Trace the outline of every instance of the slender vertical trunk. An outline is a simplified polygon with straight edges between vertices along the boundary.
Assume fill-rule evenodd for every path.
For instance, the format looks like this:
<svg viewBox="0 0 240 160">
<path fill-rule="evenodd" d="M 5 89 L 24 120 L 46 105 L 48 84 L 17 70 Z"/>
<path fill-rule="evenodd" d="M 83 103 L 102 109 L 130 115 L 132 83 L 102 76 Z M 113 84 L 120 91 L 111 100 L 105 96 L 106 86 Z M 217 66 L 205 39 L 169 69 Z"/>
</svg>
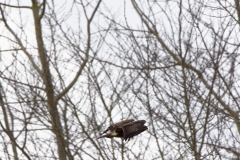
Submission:
<svg viewBox="0 0 240 160">
<path fill-rule="evenodd" d="M 2 109 L 3 116 L 4 118 L 5 126 L 7 133 L 10 138 L 11 142 L 11 146 L 13 151 L 14 156 L 14 160 L 18 160 L 18 155 L 17 148 L 14 142 L 13 143 L 14 138 L 13 131 L 12 133 L 9 125 L 7 111 L 5 105 L 4 106 L 3 95 L 5 93 L 2 93 L 2 87 L 0 82 L 0 105 Z"/>
<path fill-rule="evenodd" d="M 39 6 L 37 0 L 32 0 L 32 10 L 34 19 L 35 29 L 36 38 L 38 49 L 39 56 L 42 67 L 42 73 L 43 81 L 45 86 L 45 90 L 47 97 L 47 99 L 48 109 L 50 113 L 52 126 L 52 130 L 56 138 L 57 143 L 59 160 L 65 160 L 67 159 L 66 155 L 64 139 L 63 134 L 63 130 L 61 124 L 59 113 L 57 108 L 57 104 L 54 93 L 54 88 L 52 83 L 52 79 L 50 69 L 46 51 L 44 47 L 44 44 L 42 34 L 41 22 L 40 5 Z"/>
</svg>

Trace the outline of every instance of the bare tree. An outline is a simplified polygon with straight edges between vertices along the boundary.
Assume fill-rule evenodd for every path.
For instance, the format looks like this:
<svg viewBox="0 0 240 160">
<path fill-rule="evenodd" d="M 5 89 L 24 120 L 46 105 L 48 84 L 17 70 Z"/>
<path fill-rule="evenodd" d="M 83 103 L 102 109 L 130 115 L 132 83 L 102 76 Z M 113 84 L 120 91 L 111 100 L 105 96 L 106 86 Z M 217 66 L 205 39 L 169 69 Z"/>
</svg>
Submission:
<svg viewBox="0 0 240 160">
<path fill-rule="evenodd" d="M 4 32 L 9 32 L 1 36 L 7 41 L 9 41 L 9 49 L 0 51 L 9 55 L 3 55 L 4 58 L 11 57 L 3 64 L 4 68 L 1 72 L 2 86 L 3 86 L 1 100 L 2 111 L 5 124 L 1 123 L 2 129 L 9 138 L 12 143 L 13 152 L 14 159 L 19 159 L 18 155 L 22 155 L 29 159 L 45 157 L 64 159 L 74 159 L 74 154 L 71 150 L 72 146 L 70 128 L 73 123 L 70 117 L 73 113 L 69 113 L 69 110 L 63 97 L 73 88 L 80 76 L 82 76 L 91 52 L 100 47 L 100 45 L 93 47 L 94 43 L 92 40 L 93 34 L 91 29 L 93 20 L 102 0 L 90 3 L 81 1 L 72 3 L 70 10 L 65 10 L 56 4 L 52 2 L 32 0 L 31 4 L 23 5 L 20 1 L 15 4 L 1 3 L 0 7 L 1 15 L 1 20 L 4 24 L 5 28 Z M 85 29 L 81 28 L 77 31 L 71 26 L 65 26 L 69 17 L 73 9 L 77 10 L 82 8 L 85 20 Z M 33 36 L 27 33 L 31 23 L 34 30 L 29 29 L 36 35 Z M 29 10 L 25 12 L 30 15 L 31 22 L 24 20 L 29 16 L 24 15 L 23 10 Z M 10 16 L 16 11 L 20 13 L 15 19 Z M 76 22 L 80 23 L 80 14 L 76 18 Z M 57 13 L 60 11 L 67 11 L 64 13 Z M 9 146 L 6 146 L 5 150 L 9 150 Z M 51 146 L 56 143 L 56 147 Z M 34 42 L 30 39 L 33 38 Z M 67 71 L 72 73 L 63 72 Z"/>
<path fill-rule="evenodd" d="M 0 79 L 1 131 L 1 151 L 6 159 L 157 159 L 236 159 L 240 158 L 239 143 L 240 124 L 239 115 L 239 41 L 239 1 L 226 2 L 222 1 L 136 1 L 132 0 L 124 2 L 121 17 L 118 17 L 118 11 L 109 9 L 110 4 L 104 1 L 78 1 L 68 2 L 43 1 L 32 0 L 31 3 L 18 1 L 14 4 L 10 2 L 0 3 L 1 19 L 1 34 L 0 41 L 5 43 L 0 47 L 1 57 Z M 147 120 L 148 131 L 141 134 L 129 142 L 124 142 L 120 139 L 96 139 L 103 130 L 111 123 L 127 118 L 142 119 Z M 128 6 L 134 9 L 135 16 L 139 18 L 136 25 L 132 25 L 133 20 L 128 13 Z"/>
<path fill-rule="evenodd" d="M 163 159 L 230 159 L 239 157 L 239 136 L 240 131 L 239 110 L 239 93 L 238 89 L 239 83 L 239 30 L 238 11 L 239 1 L 222 3 L 222 1 L 217 1 L 210 4 L 206 1 L 202 2 L 178 1 L 180 2 L 168 1 L 164 2 L 156 1 L 136 1 L 132 0 L 132 4 L 143 24 L 138 28 L 130 28 L 130 32 L 125 32 L 127 37 L 132 37 L 126 42 L 122 42 L 121 47 L 130 43 L 129 47 L 124 48 L 129 54 L 123 57 L 128 65 L 124 68 L 131 68 L 136 74 L 135 81 L 141 81 L 136 89 L 132 84 L 132 91 L 146 109 L 148 113 L 151 126 L 152 135 L 155 139 L 155 144 L 158 148 L 159 156 Z M 218 12 L 214 12 L 216 8 Z"/>
</svg>

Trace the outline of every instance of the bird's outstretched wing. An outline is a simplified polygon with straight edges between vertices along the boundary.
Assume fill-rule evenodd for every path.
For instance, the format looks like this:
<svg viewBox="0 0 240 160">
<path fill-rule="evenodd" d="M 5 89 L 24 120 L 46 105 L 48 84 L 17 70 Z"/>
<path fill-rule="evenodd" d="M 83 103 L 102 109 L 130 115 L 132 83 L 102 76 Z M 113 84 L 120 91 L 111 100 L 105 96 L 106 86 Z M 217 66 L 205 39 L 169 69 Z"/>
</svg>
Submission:
<svg viewBox="0 0 240 160">
<path fill-rule="evenodd" d="M 110 125 L 107 129 L 108 130 L 105 130 L 102 134 L 106 133 L 108 131 L 112 132 L 117 128 L 121 126 L 125 125 L 134 121 L 133 119 L 128 119 L 130 120 L 124 120 L 114 124 Z"/>
<path fill-rule="evenodd" d="M 144 120 L 140 120 L 138 121 L 132 122 L 128 124 L 123 125 L 117 128 L 116 130 L 118 130 L 122 129 L 123 131 L 123 137 L 125 141 L 128 141 L 135 136 L 148 129 L 145 125 L 144 127 L 144 125 L 146 121 Z"/>
</svg>

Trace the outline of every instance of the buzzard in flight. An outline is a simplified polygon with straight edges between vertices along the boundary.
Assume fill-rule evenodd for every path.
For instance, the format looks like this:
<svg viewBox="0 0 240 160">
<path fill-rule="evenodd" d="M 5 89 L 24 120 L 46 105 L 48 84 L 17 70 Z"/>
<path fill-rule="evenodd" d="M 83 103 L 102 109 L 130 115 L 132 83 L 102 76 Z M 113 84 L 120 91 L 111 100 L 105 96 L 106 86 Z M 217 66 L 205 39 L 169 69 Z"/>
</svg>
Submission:
<svg viewBox="0 0 240 160">
<path fill-rule="evenodd" d="M 147 126 L 144 125 L 146 121 L 145 120 L 141 120 L 135 121 L 132 119 L 128 119 L 130 120 L 124 120 L 120 122 L 110 125 L 102 134 L 99 138 L 109 138 L 118 137 L 122 138 L 126 141 L 128 141 L 135 136 L 148 129 Z M 106 132 L 110 131 L 107 134 Z M 104 134 L 105 132 L 106 134 Z"/>
</svg>

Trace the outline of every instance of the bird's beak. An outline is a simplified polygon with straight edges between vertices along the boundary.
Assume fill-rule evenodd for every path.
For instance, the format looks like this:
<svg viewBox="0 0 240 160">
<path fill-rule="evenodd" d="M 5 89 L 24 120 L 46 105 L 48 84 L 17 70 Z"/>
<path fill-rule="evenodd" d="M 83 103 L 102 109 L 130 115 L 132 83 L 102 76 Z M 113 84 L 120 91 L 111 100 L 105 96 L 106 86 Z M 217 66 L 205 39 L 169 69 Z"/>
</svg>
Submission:
<svg viewBox="0 0 240 160">
<path fill-rule="evenodd" d="M 101 136 L 96 139 L 98 139 L 106 137 L 106 135 L 101 135 Z"/>
</svg>

